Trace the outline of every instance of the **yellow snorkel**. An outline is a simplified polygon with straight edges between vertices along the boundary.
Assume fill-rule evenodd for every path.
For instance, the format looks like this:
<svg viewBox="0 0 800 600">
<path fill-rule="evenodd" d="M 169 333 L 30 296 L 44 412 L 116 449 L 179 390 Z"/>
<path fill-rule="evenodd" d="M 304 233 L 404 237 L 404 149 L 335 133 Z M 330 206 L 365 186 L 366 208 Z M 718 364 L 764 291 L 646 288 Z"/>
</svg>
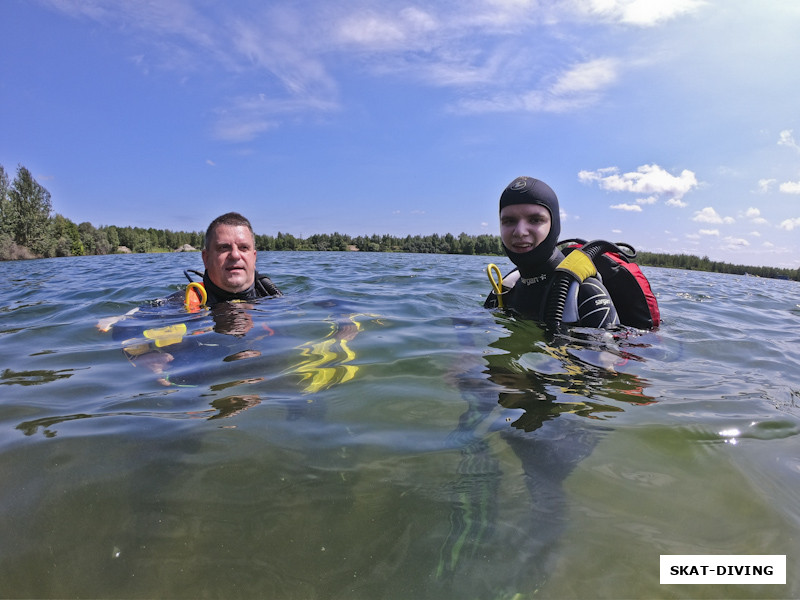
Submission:
<svg viewBox="0 0 800 600">
<path fill-rule="evenodd" d="M 503 278 L 500 270 L 495 263 L 487 265 L 487 274 L 497 298 L 498 306 L 500 308 L 504 308 L 502 285 Z"/>
<path fill-rule="evenodd" d="M 207 293 L 203 285 L 198 282 L 190 282 L 187 286 L 185 292 L 185 299 L 184 306 L 187 311 L 191 312 L 195 309 L 205 307 L 207 300 Z M 195 290 L 200 300 L 199 306 L 193 301 L 192 294 L 192 290 Z"/>
</svg>

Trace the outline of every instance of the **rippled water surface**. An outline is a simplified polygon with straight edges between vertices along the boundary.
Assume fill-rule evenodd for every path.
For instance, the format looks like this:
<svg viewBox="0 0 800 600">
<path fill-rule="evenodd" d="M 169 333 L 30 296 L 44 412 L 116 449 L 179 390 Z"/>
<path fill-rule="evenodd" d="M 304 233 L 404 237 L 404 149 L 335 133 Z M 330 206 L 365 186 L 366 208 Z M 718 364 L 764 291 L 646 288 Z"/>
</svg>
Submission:
<svg viewBox="0 0 800 600">
<path fill-rule="evenodd" d="M 205 598 L 583 598 L 587 597 L 800 598 L 800 468 L 800 286 L 795 282 L 646 268 L 665 321 L 656 332 L 630 332 L 607 341 L 586 330 L 552 341 L 536 326 L 484 310 L 486 257 L 348 253 L 262 253 L 257 265 L 284 290 L 284 298 L 190 314 L 173 308 L 143 310 L 104 333 L 95 325 L 183 287 L 183 268 L 201 268 L 200 254 L 110 256 L 0 263 L 0 581 L 0 597 Z M 661 554 L 786 554 L 788 570 L 786 586 L 660 586 L 658 561 Z"/>
</svg>

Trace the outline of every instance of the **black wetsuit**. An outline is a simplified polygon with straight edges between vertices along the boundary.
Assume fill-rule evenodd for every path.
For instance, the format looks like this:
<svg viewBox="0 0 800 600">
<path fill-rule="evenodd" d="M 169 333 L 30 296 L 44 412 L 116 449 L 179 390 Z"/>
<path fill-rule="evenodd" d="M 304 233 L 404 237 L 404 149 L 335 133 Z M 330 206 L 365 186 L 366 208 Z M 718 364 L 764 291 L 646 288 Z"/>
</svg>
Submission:
<svg viewBox="0 0 800 600">
<path fill-rule="evenodd" d="M 590 277 L 581 283 L 574 282 L 570 293 L 564 315 L 564 323 L 583 327 L 606 328 L 616 326 L 619 322 L 615 307 L 606 288 L 598 278 Z M 554 271 L 549 271 L 526 277 L 515 278 L 509 290 L 503 294 L 504 307 L 524 318 L 528 318 L 544 323 L 548 297 L 550 292 Z M 493 291 L 487 298 L 484 305 L 487 308 L 498 308 L 497 295 Z M 555 252 L 558 257 L 558 263 L 563 257 L 560 251 Z"/>
<path fill-rule="evenodd" d="M 255 273 L 254 283 L 248 289 L 241 292 L 234 293 L 223 290 L 211 281 L 206 271 L 202 276 L 202 283 L 207 295 L 206 306 L 210 308 L 222 302 L 238 301 L 250 301 L 266 297 L 281 297 L 282 293 L 267 276 Z M 172 292 L 168 297 L 151 302 L 152 305 L 183 303 L 185 298 L 185 291 Z M 189 270 L 186 274 L 192 273 L 200 275 L 199 271 Z"/>
<path fill-rule="evenodd" d="M 267 276 L 259 275 L 256 271 L 255 275 L 254 284 L 244 291 L 236 293 L 232 293 L 221 289 L 212 282 L 206 272 L 203 276 L 203 285 L 208 295 L 206 305 L 211 307 L 220 302 L 236 300 L 254 300 L 264 297 L 275 297 L 282 296 L 281 292 Z"/>
</svg>

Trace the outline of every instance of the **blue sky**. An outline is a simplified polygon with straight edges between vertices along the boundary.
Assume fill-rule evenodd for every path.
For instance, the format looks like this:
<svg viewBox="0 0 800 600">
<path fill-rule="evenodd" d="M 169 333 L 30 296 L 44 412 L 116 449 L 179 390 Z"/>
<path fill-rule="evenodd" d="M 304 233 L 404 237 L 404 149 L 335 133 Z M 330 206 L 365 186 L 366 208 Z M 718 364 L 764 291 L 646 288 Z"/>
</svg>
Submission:
<svg viewBox="0 0 800 600">
<path fill-rule="evenodd" d="M 795 0 L 463 0 L 389 1 L 243 0 L 0 0 L 0 162 L 12 178 L 21 163 L 52 193 L 53 210 L 77 222 L 201 231 L 219 213 L 236 209 L 249 217 L 258 233 L 445 234 L 497 232 L 497 201 L 504 186 L 519 174 L 537 177 L 554 187 L 562 205 L 562 236 L 626 240 L 641 250 L 702 255 L 727 262 L 797 268 L 800 263 L 800 4 Z"/>
</svg>

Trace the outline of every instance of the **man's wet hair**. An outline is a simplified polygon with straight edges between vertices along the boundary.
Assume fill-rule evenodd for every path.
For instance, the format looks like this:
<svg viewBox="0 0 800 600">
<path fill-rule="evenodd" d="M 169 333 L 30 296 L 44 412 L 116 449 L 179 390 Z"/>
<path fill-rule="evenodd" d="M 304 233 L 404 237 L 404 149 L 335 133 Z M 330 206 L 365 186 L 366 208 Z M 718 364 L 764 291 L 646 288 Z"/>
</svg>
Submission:
<svg viewBox="0 0 800 600">
<path fill-rule="evenodd" d="M 252 226 L 248 219 L 239 213 L 235 212 L 230 212 L 222 215 L 213 220 L 208 227 L 205 234 L 203 247 L 208 250 L 208 244 L 217 227 L 221 225 L 234 226 L 242 226 L 247 227 L 253 236 L 255 236 Z"/>
</svg>

